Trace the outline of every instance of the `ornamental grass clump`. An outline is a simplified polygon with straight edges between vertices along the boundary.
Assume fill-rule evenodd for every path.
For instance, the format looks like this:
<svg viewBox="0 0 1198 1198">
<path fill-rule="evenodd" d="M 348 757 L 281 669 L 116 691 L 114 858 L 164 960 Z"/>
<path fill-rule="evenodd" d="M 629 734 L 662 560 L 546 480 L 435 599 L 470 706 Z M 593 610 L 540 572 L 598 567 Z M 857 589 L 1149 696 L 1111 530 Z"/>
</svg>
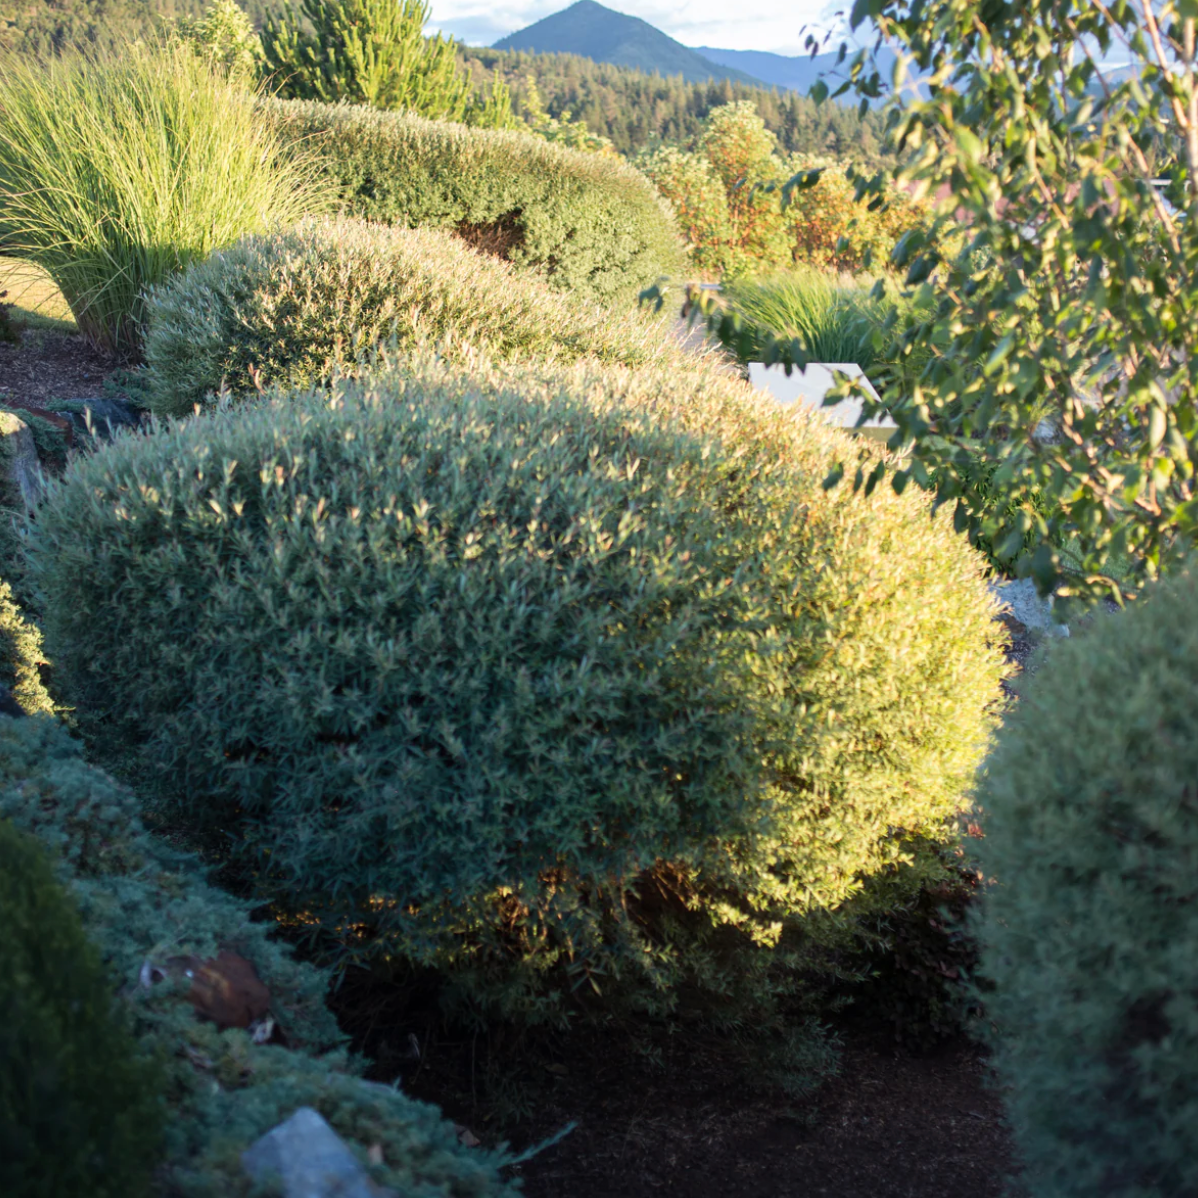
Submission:
<svg viewBox="0 0 1198 1198">
<path fill-rule="evenodd" d="M 585 356 L 632 365 L 682 358 L 660 320 L 637 311 L 608 309 L 584 298 L 556 294 L 536 274 L 474 251 L 459 239 L 439 230 L 393 228 L 352 219 L 309 220 L 290 230 L 247 237 L 152 290 L 147 302 L 146 364 L 150 407 L 159 415 L 178 416 L 217 401 L 218 392 L 244 399 L 270 386 L 306 387 L 328 379 L 334 371 L 353 373 L 372 360 L 380 343 L 394 351 L 407 352 L 420 345 L 437 345 L 442 354 L 455 358 L 481 347 L 493 357 L 511 360 L 571 361 Z"/>
<path fill-rule="evenodd" d="M 725 289 L 729 306 L 754 330 L 748 351 L 752 359 L 760 359 L 766 338 L 799 338 L 810 361 L 826 363 L 854 363 L 868 371 L 880 355 L 872 343 L 872 334 L 884 324 L 887 308 L 871 298 L 865 288 L 841 285 L 835 277 L 811 268 L 799 268 L 790 271 L 737 282 Z"/>
<path fill-rule="evenodd" d="M 95 747 L 140 762 L 180 824 L 221 849 L 245 883 L 368 964 L 395 957 L 441 969 L 480 1006 L 527 1020 L 560 1017 L 574 1004 L 622 990 L 650 1011 L 670 1009 L 684 980 L 729 993 L 742 973 L 728 949 L 773 944 L 783 922 L 834 908 L 901 855 L 904 838 L 939 830 L 958 808 L 986 745 L 1001 666 L 978 556 L 915 493 L 826 491 L 821 485 L 833 453 L 870 453 L 802 414 L 787 414 L 721 371 L 450 364 L 426 357 L 357 381 L 161 428 L 155 436 L 119 438 L 52 482 L 31 544 L 31 567 L 46 598 L 47 645 Z"/>
<path fill-rule="evenodd" d="M 995 1029 L 994 1052 L 1028 1192 L 1034 1198 L 1078 1198 L 1099 1194 L 1120 1198 L 1198 1193 L 1198 794 L 1198 581 L 1192 571 L 1154 587 L 1124 613 L 1099 614 L 1088 632 L 1058 644 L 1025 688 L 988 764 L 979 796 L 983 834 L 976 851 L 990 885 L 974 929 L 981 944 L 987 1018 Z"/>
<path fill-rule="evenodd" d="M 255 116 L 255 95 L 240 80 L 181 44 L 170 47 L 135 44 L 108 55 L 66 55 L 43 60 L 9 55 L 0 60 L 0 253 L 32 261 L 45 270 L 65 297 L 81 333 L 97 350 L 132 356 L 139 351 L 144 289 L 248 232 L 288 223 L 324 205 L 329 193 L 294 146 L 284 156 L 279 137 Z"/>
</svg>

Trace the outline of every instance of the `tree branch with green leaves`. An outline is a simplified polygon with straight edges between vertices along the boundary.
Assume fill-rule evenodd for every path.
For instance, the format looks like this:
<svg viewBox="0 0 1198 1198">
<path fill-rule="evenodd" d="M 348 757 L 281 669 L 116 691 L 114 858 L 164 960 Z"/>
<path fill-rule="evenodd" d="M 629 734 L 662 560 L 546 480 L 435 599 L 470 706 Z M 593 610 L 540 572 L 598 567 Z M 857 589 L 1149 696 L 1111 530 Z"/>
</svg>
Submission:
<svg viewBox="0 0 1198 1198">
<path fill-rule="evenodd" d="M 864 97 L 903 91 L 905 72 L 919 76 L 921 94 L 890 105 L 888 122 L 902 155 L 892 178 L 857 179 L 858 195 L 881 203 L 887 185 L 934 200 L 934 220 L 901 238 L 890 261 L 904 273 L 906 323 L 898 332 L 897 362 L 877 402 L 865 402 L 863 420 L 885 409 L 897 422 L 893 448 L 910 446 L 907 456 L 884 467 L 897 490 L 913 480 L 956 508 L 958 527 L 986 537 L 1007 569 L 1067 598 L 1127 597 L 1183 559 L 1198 527 L 1198 317 L 1194 281 L 1198 266 L 1198 0 L 1034 0 L 980 5 L 974 0 L 857 0 L 849 22 L 878 32 L 874 45 L 845 56 L 844 83 L 819 98 L 855 90 Z M 804 366 L 802 347 L 780 342 L 769 351 L 776 361 Z M 876 53 L 884 46 L 899 53 L 900 67 L 884 80 Z M 993 504 L 994 487 L 1013 502 Z"/>
<path fill-rule="evenodd" d="M 1194 489 L 1198 419 L 1198 342 L 1193 281 L 1198 261 L 1198 84 L 1195 73 L 1195 2 L 1046 0 L 982 7 L 962 0 L 858 0 L 851 21 L 873 20 L 880 37 L 927 79 L 927 96 L 891 111 L 891 125 L 909 155 L 898 173 L 904 187 L 938 196 L 937 221 L 954 234 L 931 251 L 917 232 L 899 246 L 893 261 L 906 271 L 906 287 L 922 292 L 932 312 L 902 332 L 907 351 L 934 333 L 944 338 L 944 351 L 918 372 L 896 380 L 880 398 L 900 426 L 895 439 L 914 442 L 912 457 L 893 477 L 896 485 L 938 474 L 938 499 L 956 503 L 962 525 L 987 515 L 960 462 L 978 450 L 997 467 L 994 480 L 1016 496 L 1037 493 L 1052 500 L 1046 512 L 1018 508 L 1010 526 L 987 530 L 1017 575 L 1032 575 L 1042 588 L 1088 598 L 1105 593 L 1120 600 L 1182 559 L 1192 543 L 1198 512 Z M 857 66 L 857 79 L 879 83 L 868 53 Z"/>
</svg>

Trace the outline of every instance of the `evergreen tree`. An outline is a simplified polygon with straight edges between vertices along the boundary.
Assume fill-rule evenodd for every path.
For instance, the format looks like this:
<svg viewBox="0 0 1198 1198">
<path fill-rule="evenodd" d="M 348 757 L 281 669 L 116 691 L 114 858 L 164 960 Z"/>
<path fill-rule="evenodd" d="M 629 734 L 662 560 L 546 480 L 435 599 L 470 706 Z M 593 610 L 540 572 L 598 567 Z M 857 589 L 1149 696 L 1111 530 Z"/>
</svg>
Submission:
<svg viewBox="0 0 1198 1198">
<path fill-rule="evenodd" d="M 384 109 L 408 109 L 427 117 L 460 120 L 468 113 L 472 89 L 469 76 L 459 71 L 454 42 L 439 35 L 429 39 L 422 34 L 431 12 L 425 0 L 301 0 L 299 11 L 285 0 L 280 18 L 268 17 L 262 39 L 267 70 L 275 76 L 281 93 L 288 98 L 361 103 Z"/>
<path fill-rule="evenodd" d="M 604 152 L 614 152 L 611 140 L 603 135 L 593 132 L 584 120 L 576 119 L 570 109 L 564 109 L 559 116 L 552 116 L 547 112 L 534 74 L 528 74 L 521 104 L 521 114 L 525 124 L 532 132 L 545 139 L 576 149 Z"/>
<path fill-rule="evenodd" d="M 228 75 L 249 81 L 256 80 L 262 58 L 261 44 L 248 13 L 234 0 L 213 0 L 201 17 L 182 17 L 175 27 L 174 36 L 190 45 L 197 54 Z"/>
<path fill-rule="evenodd" d="M 519 127 L 519 122 L 513 111 L 511 92 L 506 83 L 496 75 L 490 84 L 476 92 L 462 119 L 468 124 L 479 127 L 500 129 Z"/>
</svg>

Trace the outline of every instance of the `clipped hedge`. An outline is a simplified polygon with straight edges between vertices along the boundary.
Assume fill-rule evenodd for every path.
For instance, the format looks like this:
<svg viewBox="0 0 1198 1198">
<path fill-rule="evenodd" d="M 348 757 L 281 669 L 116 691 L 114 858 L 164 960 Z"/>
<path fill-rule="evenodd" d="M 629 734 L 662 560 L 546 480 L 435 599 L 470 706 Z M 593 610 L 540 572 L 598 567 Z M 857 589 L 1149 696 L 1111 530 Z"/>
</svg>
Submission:
<svg viewBox="0 0 1198 1198">
<path fill-rule="evenodd" d="M 147 832 L 140 819 L 140 802 L 129 790 L 83 760 L 80 746 L 51 718 L 11 719 L 0 715 L 0 816 L 34 837 L 47 849 L 80 912 L 87 935 L 105 962 L 108 985 L 123 990 L 135 1034 L 145 1052 L 165 1062 L 168 1113 L 163 1154 L 155 1174 L 155 1191 L 190 1198 L 235 1198 L 251 1191 L 239 1159 L 243 1149 L 302 1105 L 314 1106 L 363 1157 L 370 1144 L 382 1146 L 384 1164 L 370 1167 L 374 1178 L 414 1198 L 493 1198 L 513 1192 L 499 1178 L 502 1155 L 459 1145 L 454 1129 L 435 1108 L 408 1098 L 400 1091 L 366 1086 L 359 1078 L 362 1063 L 345 1054 L 342 1035 L 324 1002 L 329 976 L 291 958 L 289 950 L 267 937 L 272 925 L 250 920 L 252 906 L 207 883 L 197 861 Z M 246 1032 L 197 1021 L 178 984 L 163 981 L 147 991 L 137 984 L 142 963 L 190 953 L 206 959 L 227 946 L 249 960 L 273 996 L 272 1013 L 287 1044 L 255 1044 Z M 106 1193 L 98 1173 L 71 1193 Z M 113 1064 L 109 1099 L 116 1097 L 120 1070 Z M 8 1158 L 0 1153 L 0 1182 Z"/>
<path fill-rule="evenodd" d="M 246 238 L 180 274 L 148 296 L 145 350 L 150 405 L 159 415 L 184 416 L 197 404 L 213 403 L 222 386 L 239 398 L 270 386 L 308 386 L 328 377 L 336 369 L 352 372 L 383 343 L 392 351 L 409 352 L 418 344 L 436 344 L 444 356 L 466 357 L 482 348 L 495 358 L 569 361 L 588 356 L 633 365 L 681 357 L 659 319 L 637 311 L 612 311 L 585 300 L 554 294 L 538 276 L 472 250 L 457 238 L 435 229 L 402 229 L 344 219 L 306 222 L 288 231 Z"/>
<path fill-rule="evenodd" d="M 616 156 L 575 151 L 517 131 L 480 129 L 362 106 L 273 100 L 263 102 L 259 111 L 277 132 L 327 164 L 350 214 L 391 224 L 455 229 L 478 244 L 490 246 L 516 264 L 538 268 L 558 289 L 582 291 L 602 301 L 629 300 L 660 276 L 679 271 L 684 258 L 673 220 L 648 179 Z"/>
<path fill-rule="evenodd" d="M 37 842 L 0 819 L 0 1065 L 0 1191 L 8 1198 L 75 1198 L 83 1192 L 101 1198 L 132 1198 L 146 1193 L 160 1143 L 163 1120 L 162 1069 L 141 1053 L 94 946 L 87 940 L 80 919 Z"/>
<path fill-rule="evenodd" d="M 237 831 L 234 850 L 262 889 L 365 955 L 397 954 L 446 969 L 474 996 L 528 1018 L 554 1013 L 574 987 L 640 986 L 647 1004 L 669 1006 L 674 983 L 699 971 L 680 926 L 692 918 L 770 942 L 781 919 L 835 906 L 899 856 L 903 836 L 937 827 L 957 809 L 985 745 L 1002 663 L 990 640 L 992 606 L 974 552 L 916 494 L 824 492 L 831 457 L 855 450 L 818 420 L 782 411 L 724 373 L 456 367 L 430 359 L 333 390 L 203 417 L 144 438 L 126 438 L 76 463 L 49 490 L 32 546 L 32 567 L 47 598 L 47 643 L 96 743 L 140 755 L 184 820 L 203 832 Z"/>
<path fill-rule="evenodd" d="M 1126 612 L 1098 615 L 1089 631 L 1058 644 L 1027 685 L 989 763 L 979 795 L 983 832 L 976 850 L 986 876 L 993 880 L 974 928 L 983 946 L 981 969 L 994 989 L 984 997 L 988 1018 L 997 1028 L 994 1061 L 1004 1086 L 1027 1189 L 1033 1198 L 1134 1197 L 1198 1193 L 1198 693 L 1198 580 L 1192 572 L 1155 588 Z"/>
</svg>

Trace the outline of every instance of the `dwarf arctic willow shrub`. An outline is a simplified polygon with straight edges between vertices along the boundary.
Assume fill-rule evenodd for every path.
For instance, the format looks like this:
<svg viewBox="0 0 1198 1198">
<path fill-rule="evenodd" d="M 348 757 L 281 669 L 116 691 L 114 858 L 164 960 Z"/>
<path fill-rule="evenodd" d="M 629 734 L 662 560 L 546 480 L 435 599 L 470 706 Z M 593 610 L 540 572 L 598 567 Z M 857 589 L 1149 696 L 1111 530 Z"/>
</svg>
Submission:
<svg viewBox="0 0 1198 1198">
<path fill-rule="evenodd" d="M 138 352 L 143 289 L 246 233 L 289 222 L 323 205 L 328 190 L 294 147 L 284 156 L 279 137 L 255 117 L 255 95 L 214 61 L 196 54 L 186 45 L 159 47 L 134 44 L 108 56 L 67 55 L 43 60 L 14 56 L 0 58 L 3 118 L 0 122 L 0 251 L 43 267 L 63 294 L 84 337 L 100 350 L 127 355 Z"/>
<path fill-rule="evenodd" d="M 393 1089 L 366 1086 L 325 1001 L 329 975 L 293 959 L 288 948 L 267 938 L 272 925 L 251 919 L 251 906 L 208 883 L 199 862 L 146 831 L 135 794 L 83 759 L 81 746 L 55 720 L 0 718 L 0 903 L 4 904 L 0 946 L 11 950 L 13 934 L 39 915 L 21 894 L 14 914 L 7 910 L 8 898 L 21 883 L 7 852 L 7 821 L 43 847 L 72 900 L 74 928 L 59 913 L 38 942 L 37 953 L 70 946 L 73 961 L 58 970 L 64 992 L 87 973 L 109 999 L 120 992 L 127 1027 L 118 1058 L 93 1017 L 97 1009 L 79 1004 L 63 1031 L 86 1031 L 88 1040 L 74 1060 L 78 1096 L 99 1092 L 106 1106 L 91 1119 L 96 1140 L 86 1161 L 69 1152 L 73 1130 L 86 1126 L 69 1103 L 66 1082 L 54 1109 L 43 1108 L 44 1128 L 26 1127 L 18 1142 L 7 1143 L 12 1092 L 6 1085 L 8 1019 L 0 1034 L 0 1178 L 5 1196 L 134 1195 L 133 1168 L 118 1168 L 118 1152 L 147 1146 L 154 1131 L 161 1131 L 153 1192 L 195 1198 L 248 1194 L 249 1186 L 239 1156 L 253 1141 L 304 1105 L 314 1107 L 362 1156 L 374 1144 L 382 1149 L 382 1164 L 371 1167 L 374 1178 L 399 1193 L 427 1198 L 497 1198 L 514 1193 L 499 1177 L 502 1154 L 460 1146 L 454 1127 L 434 1108 Z M 182 984 L 160 981 L 148 991 L 138 983 L 143 962 L 190 954 L 206 959 L 229 947 L 250 961 L 272 996 L 271 1012 L 288 1045 L 253 1043 L 246 1032 L 197 1021 Z M 157 1090 L 150 1091 L 134 1048 L 161 1063 Z M 42 1151 L 34 1163 L 26 1155 L 34 1131 Z M 29 1032 L 44 1033 L 48 1021 L 44 1014 Z M 52 1162 L 64 1184 L 50 1187 Z M 28 1089 L 19 1088 L 18 1104 L 28 1102 Z M 0 980 L 0 1009 L 5 1006 L 5 982 Z M 156 1100 L 165 1089 L 165 1111 Z"/>
<path fill-rule="evenodd" d="M 1029 1192 L 1035 1198 L 1078 1198 L 1098 1194 L 1121 1198 L 1198 1193 L 1198 837 L 1198 581 L 1192 571 L 1152 587 L 1126 612 L 1099 615 L 1089 632 L 1058 645 L 1030 682 L 1002 732 L 978 796 L 984 833 L 975 850 L 990 884 L 975 929 L 982 946 L 981 974 L 993 985 L 984 1001 L 995 1030 L 995 1057 Z"/>
<path fill-rule="evenodd" d="M 399 352 L 423 344 L 437 344 L 444 355 L 456 356 L 483 346 L 494 358 L 572 361 L 585 356 L 632 365 L 681 358 L 657 319 L 635 310 L 612 310 L 581 298 L 556 294 L 535 274 L 474 251 L 459 239 L 439 230 L 395 228 L 353 220 L 307 221 L 289 231 L 251 236 L 197 264 L 148 296 L 145 350 L 150 407 L 159 415 L 179 416 L 214 400 L 220 389 L 244 397 L 268 386 L 308 386 L 326 379 L 336 370 L 352 373 L 371 358 L 380 342 Z"/>
<path fill-rule="evenodd" d="M 367 960 L 397 956 L 445 969 L 473 998 L 526 1020 L 561 1014 L 574 991 L 629 989 L 651 1010 L 670 1007 L 677 983 L 701 973 L 685 923 L 721 927 L 734 944 L 771 943 L 782 920 L 835 906 L 899 856 L 904 835 L 937 829 L 958 808 L 986 742 L 1002 659 L 991 643 L 991 605 L 974 551 L 914 494 L 824 492 L 829 455 L 852 448 L 816 420 L 785 413 L 718 370 L 462 366 L 425 359 L 357 383 L 194 419 L 77 459 L 49 490 L 32 545 L 32 569 L 47 599 L 46 642 L 95 746 L 139 757 L 182 822 L 229 847 L 249 883 Z"/>
<path fill-rule="evenodd" d="M 349 214 L 394 225 L 449 227 L 515 263 L 539 269 L 557 290 L 579 290 L 598 300 L 630 300 L 660 276 L 676 273 L 682 266 L 682 248 L 672 216 L 647 178 L 616 156 L 569 149 L 522 131 L 473 128 L 451 122 L 429 120 L 404 112 L 382 112 L 365 106 L 270 100 L 259 107 L 266 124 L 296 145 L 301 154 L 314 154 L 339 188 Z"/>
</svg>

